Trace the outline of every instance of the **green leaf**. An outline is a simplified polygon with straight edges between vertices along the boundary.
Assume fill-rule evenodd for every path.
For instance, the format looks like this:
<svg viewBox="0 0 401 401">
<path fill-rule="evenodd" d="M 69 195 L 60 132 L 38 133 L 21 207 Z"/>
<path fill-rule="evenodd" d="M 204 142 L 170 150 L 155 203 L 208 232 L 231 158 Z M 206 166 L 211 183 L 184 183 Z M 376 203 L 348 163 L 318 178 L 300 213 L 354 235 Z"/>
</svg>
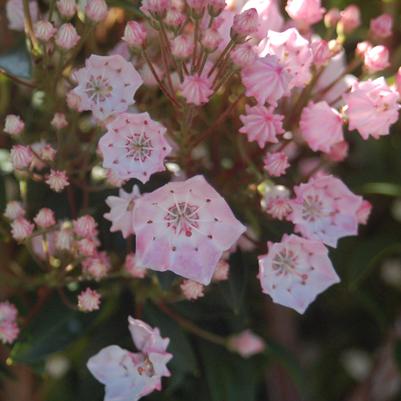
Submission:
<svg viewBox="0 0 401 401">
<path fill-rule="evenodd" d="M 0 54 L 0 68 L 8 73 L 8 74 L 25 79 L 31 79 L 32 75 L 31 59 L 29 54 L 24 44 L 6 53 Z"/>
<path fill-rule="evenodd" d="M 401 185 L 393 183 L 377 182 L 372 182 L 374 183 L 369 183 L 362 186 L 362 187 L 358 192 L 362 194 L 374 194 L 390 196 L 395 197 L 400 197 L 401 195 Z"/>
</svg>

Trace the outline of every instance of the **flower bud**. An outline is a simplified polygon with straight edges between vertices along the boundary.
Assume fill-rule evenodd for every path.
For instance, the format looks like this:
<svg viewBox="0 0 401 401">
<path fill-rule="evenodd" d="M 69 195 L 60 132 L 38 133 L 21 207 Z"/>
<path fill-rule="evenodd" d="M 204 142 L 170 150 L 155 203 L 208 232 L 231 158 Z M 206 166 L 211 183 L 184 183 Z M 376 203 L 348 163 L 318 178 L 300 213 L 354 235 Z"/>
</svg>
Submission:
<svg viewBox="0 0 401 401">
<path fill-rule="evenodd" d="M 96 236 L 97 234 L 97 224 L 95 220 L 92 216 L 88 215 L 86 215 L 81 217 L 74 221 L 73 225 L 74 229 L 74 232 L 79 236 L 85 238 L 91 238 Z"/>
<path fill-rule="evenodd" d="M 167 11 L 170 7 L 170 0 L 143 0 L 142 3 L 142 7 L 141 5 L 140 10 L 146 14 L 150 14 L 155 17 L 157 18 L 161 18 L 165 17 Z"/>
<path fill-rule="evenodd" d="M 59 47 L 65 50 L 69 50 L 71 49 L 79 42 L 80 38 L 75 28 L 72 24 L 68 23 L 64 23 L 66 24 L 61 25 L 56 35 L 55 42 Z"/>
<path fill-rule="evenodd" d="M 68 177 L 64 171 L 56 170 L 52 169 L 46 180 L 46 182 L 53 191 L 57 192 L 61 192 L 65 187 L 69 185 Z"/>
<path fill-rule="evenodd" d="M 122 39 L 127 43 L 129 47 L 135 48 L 139 48 L 143 47 L 147 37 L 147 32 L 143 24 L 136 21 L 129 21 L 126 25 Z"/>
<path fill-rule="evenodd" d="M 382 14 L 376 18 L 371 20 L 370 25 L 370 29 L 373 34 L 377 37 L 382 38 L 386 38 L 392 35 L 393 23 L 393 19 L 392 15 L 388 14 Z"/>
<path fill-rule="evenodd" d="M 203 12 L 208 3 L 208 0 L 187 0 L 186 2 L 191 9 L 193 9 L 198 16 L 202 15 Z"/>
<path fill-rule="evenodd" d="M 257 12 L 255 8 L 251 8 L 239 14 L 235 15 L 233 24 L 231 30 L 231 37 L 239 36 L 239 37 L 243 38 L 247 36 L 255 33 L 258 31 L 259 23 L 259 17 Z"/>
<path fill-rule="evenodd" d="M 368 70 L 368 71 L 372 73 L 380 71 L 390 66 L 389 59 L 389 51 L 387 47 L 381 45 L 370 48 L 366 51 L 364 57 L 364 64 Z"/>
<path fill-rule="evenodd" d="M 249 330 L 247 330 L 239 334 L 231 337 L 229 341 L 229 346 L 232 350 L 237 352 L 244 358 L 248 358 L 253 355 L 263 352 L 265 348 L 265 344 L 263 340 L 258 336 Z"/>
<path fill-rule="evenodd" d="M 56 223 L 55 216 L 54 212 L 51 209 L 47 208 L 43 208 L 42 209 L 41 208 L 35 217 L 34 220 L 38 227 L 45 229 L 48 228 L 52 226 Z"/>
<path fill-rule="evenodd" d="M 11 223 L 11 233 L 13 238 L 18 241 L 21 241 L 25 239 L 31 235 L 34 229 L 34 224 L 30 223 L 28 220 L 23 217 L 19 217 Z"/>
<path fill-rule="evenodd" d="M 41 21 L 37 21 L 34 25 L 34 32 L 37 39 L 41 41 L 46 43 L 47 42 L 53 37 L 57 30 L 56 29 L 52 24 L 52 23 L 46 20 L 39 20 Z"/>
<path fill-rule="evenodd" d="M 71 91 L 67 93 L 66 100 L 68 107 L 73 110 L 78 111 L 79 111 L 79 108 L 81 100 L 80 96 L 75 93 L 71 90 Z"/>
<path fill-rule="evenodd" d="M 186 18 L 186 17 L 179 9 L 175 7 L 172 7 L 168 9 L 164 22 L 165 22 L 167 26 L 175 29 L 180 27 L 184 22 Z"/>
<path fill-rule="evenodd" d="M 100 304 L 101 296 L 98 292 L 89 288 L 87 288 L 79 294 L 78 299 L 78 308 L 83 312 L 91 312 L 99 309 Z"/>
<path fill-rule="evenodd" d="M 68 126 L 68 122 L 67 121 L 64 113 L 56 112 L 51 122 L 51 125 L 58 130 L 60 130 Z"/>
<path fill-rule="evenodd" d="M 171 45 L 171 51 L 174 56 L 180 59 L 185 59 L 191 56 L 194 48 L 194 43 L 192 38 L 188 35 L 183 34 L 178 36 L 172 40 Z"/>
<path fill-rule="evenodd" d="M 356 55 L 361 58 L 364 58 L 365 54 L 368 50 L 372 48 L 372 47 L 371 43 L 367 41 L 362 41 L 364 42 L 359 42 L 356 47 L 355 52 Z"/>
<path fill-rule="evenodd" d="M 248 42 L 241 44 L 236 46 L 231 53 L 231 58 L 234 64 L 241 68 L 243 68 L 252 64 L 255 62 L 258 56 L 255 46 Z"/>
<path fill-rule="evenodd" d="M 85 8 L 85 14 L 91 21 L 95 22 L 99 22 L 103 20 L 107 17 L 108 12 L 108 8 L 106 2 L 103 0 L 88 0 L 88 1 Z"/>
<path fill-rule="evenodd" d="M 57 152 L 56 151 L 50 144 L 45 144 L 40 150 L 40 155 L 42 160 L 47 161 L 54 161 Z"/>
<path fill-rule="evenodd" d="M 340 11 L 336 8 L 332 8 L 325 14 L 324 19 L 324 23 L 327 28 L 334 28 L 337 24 L 339 21 L 341 17 Z"/>
<path fill-rule="evenodd" d="M 77 9 L 77 6 L 75 0 L 58 0 L 56 4 L 58 10 L 61 16 L 67 19 L 71 19 L 75 14 Z"/>
<path fill-rule="evenodd" d="M 3 131 L 11 135 L 18 135 L 24 130 L 25 126 L 25 125 L 22 119 L 17 115 L 10 114 L 6 116 L 4 127 Z"/>
<path fill-rule="evenodd" d="M 226 5 L 226 1 L 224 0 L 209 0 L 209 2 L 208 11 L 211 16 L 216 17 L 225 9 Z"/>
<path fill-rule="evenodd" d="M 339 23 L 341 24 L 343 32 L 346 33 L 350 33 L 354 30 L 360 26 L 361 22 L 360 10 L 358 6 L 351 4 L 343 10 L 340 14 L 340 19 Z"/>
<path fill-rule="evenodd" d="M 20 145 L 14 145 L 11 150 L 10 154 L 11 162 L 14 168 L 18 170 L 24 169 L 28 168 L 33 158 L 33 154 L 31 150 L 28 146 Z"/>
<path fill-rule="evenodd" d="M 23 207 L 21 202 L 17 201 L 11 201 L 7 203 L 6 208 L 4 213 L 4 217 L 10 220 L 14 220 L 20 217 L 26 216 L 25 215 L 25 210 Z"/>
<path fill-rule="evenodd" d="M 184 296 L 187 300 L 194 300 L 200 298 L 204 296 L 204 287 L 203 285 L 192 280 L 184 280 L 182 284 L 180 286 L 182 292 Z"/>
<path fill-rule="evenodd" d="M 328 42 L 324 40 L 318 40 L 316 41 L 311 43 L 311 47 L 314 59 L 313 58 L 314 62 L 317 66 L 321 66 L 324 65 L 328 62 L 331 57 L 331 53 Z"/>
<path fill-rule="evenodd" d="M 207 28 L 203 33 L 201 42 L 204 48 L 209 52 L 214 52 L 218 47 L 222 40 L 222 38 L 219 32 L 213 28 Z"/>
</svg>

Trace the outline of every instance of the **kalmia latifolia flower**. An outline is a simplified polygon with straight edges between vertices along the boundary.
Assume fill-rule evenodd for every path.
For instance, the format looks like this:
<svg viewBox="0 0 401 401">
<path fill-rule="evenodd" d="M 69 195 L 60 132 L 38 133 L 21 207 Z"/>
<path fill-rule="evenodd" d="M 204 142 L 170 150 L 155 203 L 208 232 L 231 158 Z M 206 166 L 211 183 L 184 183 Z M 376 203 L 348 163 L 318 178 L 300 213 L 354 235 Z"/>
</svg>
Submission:
<svg viewBox="0 0 401 401">
<path fill-rule="evenodd" d="M 151 119 L 148 113 L 141 113 L 135 114 L 123 113 L 116 116 L 114 120 L 107 125 L 107 133 L 99 140 L 99 148 L 103 158 L 103 167 L 110 169 L 121 179 L 136 178 L 144 183 L 147 182 L 152 174 L 165 170 L 164 161 L 167 155 L 171 152 L 171 148 L 165 137 L 166 128 L 157 122 Z"/>
<path fill-rule="evenodd" d="M 393 18 L 391 14 L 387 14 L 385 13 L 375 18 L 370 21 L 370 29 L 372 33 L 376 36 L 380 38 L 386 38 L 392 35 L 393 23 Z"/>
<path fill-rule="evenodd" d="M 126 25 L 122 39 L 124 41 L 128 44 L 129 47 L 136 48 L 141 48 L 144 44 L 146 40 L 147 36 L 147 32 L 143 24 L 139 22 L 135 21 L 128 21 Z"/>
<path fill-rule="evenodd" d="M 131 253 L 126 256 L 125 260 L 124 265 L 125 270 L 134 278 L 144 278 L 146 275 L 146 268 L 140 267 L 137 265 L 134 253 Z"/>
<path fill-rule="evenodd" d="M 340 20 L 341 17 L 340 10 L 336 8 L 331 8 L 333 9 L 328 10 L 324 17 L 324 21 L 325 25 L 327 28 L 331 28 L 335 27 Z"/>
<path fill-rule="evenodd" d="M 56 45 L 63 49 L 67 51 L 71 49 L 76 46 L 80 39 L 80 37 L 77 32 L 74 26 L 70 23 L 66 23 L 60 26 L 55 37 L 55 41 Z"/>
<path fill-rule="evenodd" d="M 6 116 L 4 126 L 4 132 L 13 136 L 15 135 L 19 135 L 24 129 L 25 128 L 25 124 L 21 117 L 17 115 L 10 114 Z"/>
<path fill-rule="evenodd" d="M 243 69 L 241 77 L 246 90 L 246 96 L 255 98 L 260 105 L 263 105 L 267 102 L 274 104 L 281 98 L 289 93 L 289 84 L 291 80 L 291 76 L 285 71 L 284 67 L 280 63 L 277 57 L 270 55 L 268 55 L 262 58 L 259 58 L 252 64 Z"/>
<path fill-rule="evenodd" d="M 59 0 L 56 2 L 56 6 L 61 16 L 67 19 L 68 19 L 72 18 L 75 14 L 77 10 L 77 5 L 75 0 Z"/>
<path fill-rule="evenodd" d="M 99 309 L 101 300 L 101 295 L 96 291 L 91 289 L 91 288 L 87 288 L 81 292 L 78 296 L 78 307 L 80 311 L 85 312 L 92 312 Z"/>
<path fill-rule="evenodd" d="M 110 229 L 111 232 L 121 231 L 124 238 L 127 238 L 129 235 L 134 234 L 134 228 L 133 224 L 134 216 L 134 211 L 136 200 L 140 198 L 141 195 L 138 186 L 134 185 L 131 192 L 132 193 L 126 192 L 121 188 L 119 192 L 119 196 L 110 196 L 106 198 L 106 204 L 110 207 L 110 211 L 103 216 L 108 220 L 112 222 L 112 225 Z"/>
<path fill-rule="evenodd" d="M 118 55 L 108 56 L 91 55 L 85 62 L 85 67 L 76 71 L 74 75 L 78 85 L 72 92 L 80 97 L 79 106 L 79 111 L 90 110 L 96 118 L 102 120 L 113 114 L 126 111 L 130 105 L 134 103 L 133 97 L 142 83 L 142 79 L 131 63 L 127 62 L 125 59 Z"/>
<path fill-rule="evenodd" d="M 178 58 L 179 59 L 186 59 L 192 55 L 194 47 L 194 43 L 193 38 L 189 35 L 183 34 L 175 37 L 171 42 L 171 51 L 174 57 Z"/>
<path fill-rule="evenodd" d="M 300 121 L 300 128 L 302 137 L 313 151 L 320 151 L 328 153 L 334 145 L 343 141 L 343 123 L 342 118 L 339 112 L 333 108 L 325 101 L 315 103 L 311 102 L 308 106 L 303 109 Z"/>
<path fill-rule="evenodd" d="M 276 152 L 272 153 L 268 152 L 265 156 L 264 161 L 264 169 L 268 172 L 270 176 L 277 177 L 282 176 L 286 171 L 289 166 L 287 155 L 286 156 L 285 152 L 279 151 L 281 152 Z"/>
<path fill-rule="evenodd" d="M 166 365 L 173 356 L 166 351 L 169 343 L 169 339 L 161 337 L 158 328 L 153 329 L 143 321 L 134 319 L 129 316 L 129 329 L 137 351 L 134 353 L 114 345 L 103 348 L 99 353 L 89 359 L 87 366 L 89 370 L 96 379 L 105 385 L 106 400 L 108 400 L 111 394 L 115 400 L 136 401 L 156 390 L 161 391 L 161 378 L 171 375 Z"/>
<path fill-rule="evenodd" d="M 64 188 L 68 186 L 69 184 L 68 178 L 66 172 L 58 170 L 54 170 L 52 169 L 47 177 L 46 182 L 53 191 L 57 192 L 61 192 Z"/>
<path fill-rule="evenodd" d="M 243 38 L 250 35 L 254 34 L 258 32 L 259 26 L 259 19 L 258 14 L 255 8 L 251 8 L 240 13 L 234 16 L 233 24 L 231 28 L 231 35 L 233 38 L 237 37 Z"/>
<path fill-rule="evenodd" d="M 17 201 L 11 201 L 7 203 L 6 208 L 4 212 L 4 217 L 10 220 L 14 220 L 20 217 L 24 217 L 26 213 L 25 209 L 23 207 L 21 202 Z"/>
<path fill-rule="evenodd" d="M 0 341 L 5 344 L 14 342 L 17 337 L 19 333 L 19 329 L 17 324 L 17 320 L 18 312 L 16 306 L 7 301 L 5 301 L 0 303 Z"/>
<path fill-rule="evenodd" d="M 332 176 L 329 175 L 313 177 L 306 183 L 300 184 L 293 189 L 297 197 L 291 202 L 292 213 L 289 219 L 295 224 L 295 230 L 306 238 L 319 240 L 332 247 L 336 247 L 338 239 L 348 236 L 356 235 L 358 230 L 358 223 L 357 212 L 363 201 L 362 197 L 353 194 L 341 180 Z"/>
<path fill-rule="evenodd" d="M 344 32 L 346 33 L 350 33 L 361 25 L 361 18 L 360 11 L 359 7 L 353 4 L 351 4 L 343 10 L 340 14 L 340 19 L 339 21 L 341 25 Z"/>
<path fill-rule="evenodd" d="M 328 251 L 321 241 L 305 239 L 295 235 L 285 235 L 280 243 L 268 243 L 268 254 L 259 257 L 259 278 L 263 292 L 271 296 L 273 302 L 289 307 L 303 314 L 311 302 L 313 302 L 317 295 L 321 293 L 334 284 L 339 282 L 340 280 L 333 267 L 328 255 Z"/>
<path fill-rule="evenodd" d="M 52 210 L 48 208 L 44 208 L 40 209 L 36 216 L 35 215 L 34 221 L 38 227 L 43 228 L 41 229 L 46 229 L 52 226 L 56 223 L 55 215 L 53 211 L 54 210 Z"/>
<path fill-rule="evenodd" d="M 88 0 L 85 7 L 85 14 L 91 21 L 95 22 L 99 22 L 103 20 L 107 17 L 108 12 L 108 8 L 106 2 L 103 0 Z"/>
<path fill-rule="evenodd" d="M 206 181 L 203 176 L 199 175 L 182 182 L 171 182 L 151 193 L 143 195 L 135 204 L 134 226 L 136 237 L 136 254 L 138 265 L 160 271 L 170 270 L 181 276 L 198 282 L 205 285 L 209 284 L 218 263 L 224 251 L 230 249 L 246 229 L 235 217 L 225 201 Z"/>
<path fill-rule="evenodd" d="M 54 36 L 57 31 L 58 30 L 54 27 L 52 23 L 46 20 L 39 20 L 41 21 L 37 21 L 34 25 L 34 32 L 37 39 L 45 43 L 46 43 Z"/>
<path fill-rule="evenodd" d="M 277 143 L 278 141 L 277 136 L 283 133 L 282 123 L 284 116 L 273 113 L 273 108 L 268 108 L 259 105 L 251 107 L 246 104 L 246 114 L 239 117 L 244 126 L 240 128 L 239 132 L 247 135 L 249 141 L 256 141 L 260 148 L 264 148 L 267 143 Z"/>
<path fill-rule="evenodd" d="M 260 353 L 264 351 L 266 347 L 265 343 L 262 338 L 257 335 L 250 330 L 246 330 L 238 334 L 230 337 L 228 345 L 231 350 L 238 353 L 244 358 L 248 358 L 252 356 Z"/>
<path fill-rule="evenodd" d="M 286 10 L 290 17 L 296 21 L 302 23 L 306 25 L 311 25 L 316 23 L 320 21 L 323 17 L 325 10 L 321 5 L 321 0 L 288 0 L 287 3 Z"/>
<path fill-rule="evenodd" d="M 164 21 L 168 27 L 175 29 L 180 27 L 185 21 L 186 19 L 186 15 L 182 12 L 177 7 L 171 6 L 168 10 L 165 17 Z"/>
<path fill-rule="evenodd" d="M 10 155 L 11 162 L 14 168 L 18 170 L 22 170 L 28 168 L 31 163 L 33 158 L 33 154 L 29 146 L 19 145 L 14 145 L 11 150 Z"/>
<path fill-rule="evenodd" d="M 22 217 L 17 217 L 11 224 L 11 233 L 13 238 L 18 241 L 22 241 L 31 235 L 34 229 L 34 224 L 30 223 L 26 218 Z"/>
<path fill-rule="evenodd" d="M 204 286 L 201 284 L 195 281 L 191 280 L 184 280 L 180 286 L 180 288 L 184 296 L 187 300 L 195 300 L 204 296 Z"/>
<path fill-rule="evenodd" d="M 211 79 L 202 75 L 196 74 L 194 75 L 187 75 L 181 85 L 181 94 L 186 100 L 187 104 L 193 104 L 197 106 L 203 105 L 209 101 L 209 97 L 213 94 L 212 85 Z"/>
<path fill-rule="evenodd" d="M 390 66 L 389 58 L 390 54 L 388 48 L 384 46 L 380 45 L 379 46 L 375 46 L 368 49 L 366 51 L 364 54 L 364 64 L 368 71 L 372 73 L 380 71 Z"/>
<path fill-rule="evenodd" d="M 349 120 L 349 130 L 356 129 L 365 140 L 371 136 L 376 139 L 384 135 L 388 135 L 390 126 L 398 120 L 399 116 L 399 103 L 398 105 L 399 96 L 397 92 L 389 88 L 384 78 L 382 77 L 373 80 L 361 81 L 354 84 L 350 93 L 343 96 L 347 106 L 347 113 Z"/>
</svg>

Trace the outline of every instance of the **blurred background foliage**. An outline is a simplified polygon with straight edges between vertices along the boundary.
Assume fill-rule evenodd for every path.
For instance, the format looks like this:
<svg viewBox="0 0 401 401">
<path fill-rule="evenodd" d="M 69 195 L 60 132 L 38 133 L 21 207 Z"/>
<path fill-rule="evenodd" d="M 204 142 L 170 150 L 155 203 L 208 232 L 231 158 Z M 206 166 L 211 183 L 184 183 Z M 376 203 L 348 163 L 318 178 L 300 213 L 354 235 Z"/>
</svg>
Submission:
<svg viewBox="0 0 401 401">
<path fill-rule="evenodd" d="M 11 350 L 4 348 L 0 349 L 0 398 L 4 401 L 102 401 L 103 388 L 89 373 L 86 367 L 87 359 L 106 345 L 117 344 L 128 349 L 133 348 L 127 328 L 127 315 L 139 315 L 149 324 L 159 326 L 162 334 L 171 340 L 169 350 L 174 356 L 171 363 L 172 377 L 164 382 L 164 391 L 147 397 L 148 401 L 315 401 L 370 401 L 401 400 L 401 123 L 393 127 L 393 134 L 378 141 L 363 141 L 354 133 L 347 134 L 351 144 L 351 157 L 334 171 L 357 193 L 364 196 L 373 203 L 374 208 L 368 225 L 362 229 L 358 237 L 341 240 L 338 248 L 329 252 L 342 281 L 319 297 L 304 316 L 271 303 L 270 299 L 262 294 L 256 279 L 257 267 L 255 253 L 236 253 L 230 260 L 231 269 L 230 280 L 212 287 L 205 298 L 193 303 L 184 301 L 171 305 L 171 311 L 207 330 L 225 336 L 250 327 L 267 341 L 265 353 L 246 360 L 222 348 L 191 334 L 150 300 L 144 300 L 133 280 L 110 279 L 102 283 L 103 305 L 99 312 L 85 315 L 68 308 L 65 301 L 74 302 L 79 289 L 73 283 L 64 294 L 41 287 L 28 291 L 12 288 L 10 276 L 0 275 L 0 295 L 2 299 L 11 295 L 22 315 L 29 317 L 19 340 Z M 387 72 L 390 78 L 401 63 L 401 1 L 358 0 L 353 2 L 360 5 L 364 23 L 349 43 L 350 52 L 358 40 L 365 38 L 370 19 L 385 11 L 394 14 L 396 32 L 390 45 L 394 51 L 392 68 Z M 38 272 L 38 266 L 7 237 L 5 222 L 0 222 L 0 273 L 8 266 L 18 276 L 15 260 L 33 274 Z M 28 96 L 0 75 L 0 111 L 1 119 L 8 113 L 32 106 L 32 115 L 27 117 L 27 125 L 35 125 L 35 105 L 30 105 Z M 27 190 L 32 213 L 44 203 L 54 206 L 58 216 L 69 216 L 64 196 L 52 193 L 39 184 L 29 183 Z M 3 134 L 0 138 L 0 210 L 4 209 L 6 197 L 16 192 L 16 181 L 10 174 L 1 149 L 10 146 Z M 21 37 L 7 31 L 3 14 L 0 29 L 0 66 L 6 69 L 16 64 L 8 51 L 17 47 Z M 105 204 L 92 211 L 100 224 L 102 242 L 110 245 L 117 255 L 125 254 L 125 243 L 118 234 L 109 234 L 109 224 L 101 217 L 106 210 Z M 262 224 L 264 240 L 281 238 L 282 227 L 273 230 L 267 217 Z M 22 76 L 30 73 L 23 54 L 18 54 L 18 71 Z M 172 285 L 174 276 L 167 273 L 159 276 L 162 291 Z M 343 8 L 351 3 L 347 0 L 323 1 L 326 8 L 333 7 Z M 116 191 L 91 194 L 91 204 L 102 204 L 104 197 Z M 126 8 L 128 13 L 134 12 L 132 2 L 114 1 L 110 3 Z M 154 180 L 143 189 L 149 191 L 163 183 Z M 250 211 L 238 210 L 239 215 L 246 214 Z"/>
</svg>

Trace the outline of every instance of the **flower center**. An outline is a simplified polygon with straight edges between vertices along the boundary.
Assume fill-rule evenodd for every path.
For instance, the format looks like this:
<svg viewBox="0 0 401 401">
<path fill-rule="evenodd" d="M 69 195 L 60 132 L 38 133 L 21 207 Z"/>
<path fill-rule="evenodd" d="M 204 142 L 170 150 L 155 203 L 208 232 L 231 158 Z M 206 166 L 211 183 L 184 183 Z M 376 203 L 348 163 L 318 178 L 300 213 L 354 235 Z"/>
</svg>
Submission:
<svg viewBox="0 0 401 401">
<path fill-rule="evenodd" d="M 323 207 L 323 203 L 319 197 L 318 195 L 308 195 L 310 196 L 306 196 L 303 202 L 302 215 L 303 219 L 309 221 L 309 222 L 313 222 L 320 218 L 324 216 Z"/>
<path fill-rule="evenodd" d="M 142 365 L 137 368 L 139 375 L 144 376 L 150 377 L 154 376 L 155 373 L 153 365 L 149 359 L 150 358 L 146 357 L 142 364 Z"/>
<path fill-rule="evenodd" d="M 89 97 L 96 103 L 103 102 L 109 97 L 111 96 L 112 89 L 113 89 L 108 80 L 108 79 L 100 75 L 96 76 L 91 76 L 89 80 L 86 85 L 85 91 Z"/>
<path fill-rule="evenodd" d="M 180 202 L 168 208 L 168 212 L 163 219 L 167 222 L 167 227 L 171 228 L 174 232 L 174 233 L 179 235 L 183 233 L 188 237 L 192 236 L 192 231 L 199 228 L 199 207 L 195 205 L 192 205 L 186 202 Z"/>
<path fill-rule="evenodd" d="M 153 150 L 153 146 L 151 141 L 144 132 L 143 134 L 135 133 L 128 137 L 125 146 L 127 153 L 127 157 L 131 158 L 136 161 L 140 161 L 143 162 L 151 156 Z"/>
<path fill-rule="evenodd" d="M 297 254 L 291 249 L 284 248 L 274 256 L 272 263 L 272 269 L 276 272 L 276 276 L 286 276 L 290 274 L 298 278 L 301 282 L 301 284 L 305 284 L 307 279 L 308 279 L 308 275 L 300 272 L 296 270 L 299 263 Z"/>
</svg>

